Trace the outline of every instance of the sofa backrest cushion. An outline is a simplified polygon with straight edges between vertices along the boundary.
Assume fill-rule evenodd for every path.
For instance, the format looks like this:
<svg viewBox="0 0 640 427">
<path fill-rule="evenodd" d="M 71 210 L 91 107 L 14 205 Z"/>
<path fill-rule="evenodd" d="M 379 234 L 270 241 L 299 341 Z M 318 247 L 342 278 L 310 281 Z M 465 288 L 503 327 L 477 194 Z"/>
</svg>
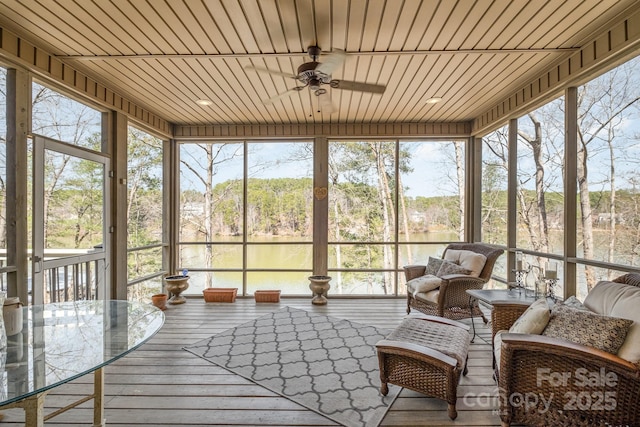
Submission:
<svg viewBox="0 0 640 427">
<path fill-rule="evenodd" d="M 608 281 L 600 281 L 588 294 L 584 302 L 585 306 L 593 311 L 604 314 L 621 318 L 632 320 L 634 322 L 629 329 L 627 336 L 622 346 L 618 351 L 618 356 L 633 363 L 640 363 L 640 309 L 640 287 L 623 283 L 612 282 Z"/>
<path fill-rule="evenodd" d="M 444 259 L 459 265 L 470 271 L 469 275 L 478 278 L 483 269 L 487 259 L 485 255 L 469 250 L 448 249 L 444 254 Z"/>
<path fill-rule="evenodd" d="M 625 289 L 634 289 L 631 287 L 621 283 L 616 283 L 609 281 L 599 281 L 588 294 L 584 301 L 584 305 L 593 312 L 609 316 L 614 306 L 626 292 Z"/>
<path fill-rule="evenodd" d="M 601 315 L 593 312 L 573 308 L 559 303 L 552 308 L 550 320 L 542 334 L 548 336 L 562 339 L 583 345 L 599 349 L 616 355 L 624 342 L 633 321 L 626 319 Z"/>
</svg>

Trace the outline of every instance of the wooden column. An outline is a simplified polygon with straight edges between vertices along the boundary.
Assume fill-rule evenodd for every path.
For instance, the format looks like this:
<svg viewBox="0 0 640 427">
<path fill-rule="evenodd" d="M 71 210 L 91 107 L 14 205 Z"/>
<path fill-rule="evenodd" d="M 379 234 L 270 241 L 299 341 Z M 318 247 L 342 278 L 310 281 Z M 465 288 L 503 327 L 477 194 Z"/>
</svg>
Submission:
<svg viewBox="0 0 640 427">
<path fill-rule="evenodd" d="M 28 193 L 27 184 L 27 135 L 30 131 L 30 75 L 26 72 L 14 69 L 8 69 L 6 81 L 6 117 L 7 133 L 6 156 L 6 193 L 7 198 L 6 209 L 7 261 L 7 267 L 14 266 L 16 270 L 7 273 L 7 288 L 9 296 L 18 296 L 25 305 L 28 301 L 28 289 L 27 282 L 29 265 L 28 260 L 28 232 L 27 197 Z"/>
<path fill-rule="evenodd" d="M 109 277 L 111 282 L 109 298 L 127 300 L 127 203 L 127 165 L 128 157 L 127 153 L 128 119 L 124 114 L 114 111 L 107 115 L 108 119 L 103 121 L 107 135 L 107 152 L 111 154 L 111 203 L 110 207 L 112 227 L 110 231 L 111 240 L 110 273 Z"/>
<path fill-rule="evenodd" d="M 466 241 L 475 242 L 480 242 L 482 237 L 482 138 L 470 137 L 467 143 L 465 197 L 465 233 Z"/>
<path fill-rule="evenodd" d="M 177 268 L 178 256 L 178 247 L 179 233 L 178 229 L 179 215 L 179 164 L 178 145 L 175 139 L 163 141 L 163 225 L 163 242 L 168 242 L 168 246 L 163 247 L 163 259 L 162 268 L 170 275 L 174 274 Z"/>
<path fill-rule="evenodd" d="M 314 189 L 313 208 L 314 221 L 313 232 L 313 275 L 327 275 L 328 245 L 328 139 L 324 137 L 316 137 L 314 140 L 314 181 L 313 185 Z"/>
<path fill-rule="evenodd" d="M 508 138 L 508 181 L 507 222 L 508 226 L 507 233 L 507 243 L 509 251 L 507 254 L 507 273 L 509 282 L 515 281 L 515 276 L 512 270 L 515 266 L 515 255 L 513 251 L 517 246 L 517 214 L 518 210 L 517 195 L 518 180 L 517 179 L 517 143 L 518 119 L 512 119 L 509 121 Z"/>
<path fill-rule="evenodd" d="M 564 192 L 564 250 L 565 254 L 564 263 L 564 277 L 560 279 L 564 285 L 564 298 L 571 296 L 576 294 L 577 267 L 575 262 L 568 262 L 567 259 L 575 259 L 577 252 L 577 149 L 578 142 L 577 135 L 578 130 L 577 125 L 577 87 L 570 87 L 565 92 L 565 151 L 564 156 L 565 169 Z"/>
</svg>

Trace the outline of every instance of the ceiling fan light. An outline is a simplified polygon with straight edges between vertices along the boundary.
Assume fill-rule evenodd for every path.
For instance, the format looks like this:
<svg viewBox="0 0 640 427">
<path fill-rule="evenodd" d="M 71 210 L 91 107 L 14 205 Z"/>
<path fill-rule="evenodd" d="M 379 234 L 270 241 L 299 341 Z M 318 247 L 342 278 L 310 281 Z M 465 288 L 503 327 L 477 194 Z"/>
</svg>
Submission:
<svg viewBox="0 0 640 427">
<path fill-rule="evenodd" d="M 440 97 L 433 97 L 426 99 L 425 103 L 430 104 L 435 104 L 441 102 L 443 99 Z"/>
<path fill-rule="evenodd" d="M 207 106 L 212 105 L 212 101 L 207 99 L 199 99 L 195 102 L 199 105 L 202 106 Z"/>
</svg>

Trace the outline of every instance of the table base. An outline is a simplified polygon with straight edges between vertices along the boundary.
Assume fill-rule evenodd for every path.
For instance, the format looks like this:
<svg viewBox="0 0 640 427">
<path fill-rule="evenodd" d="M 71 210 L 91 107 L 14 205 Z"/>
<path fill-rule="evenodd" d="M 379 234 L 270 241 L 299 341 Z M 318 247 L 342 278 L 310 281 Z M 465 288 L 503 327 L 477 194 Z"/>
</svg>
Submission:
<svg viewBox="0 0 640 427">
<path fill-rule="evenodd" d="M 44 411 L 44 404 L 46 396 L 50 390 L 35 394 L 24 399 L 1 406 L 0 409 L 23 408 L 25 412 L 25 427 L 44 427 L 44 422 L 79 405 L 92 399 L 94 400 L 94 427 L 106 427 L 106 421 L 104 418 L 104 373 L 103 368 L 98 368 L 94 373 L 94 393 L 45 416 Z"/>
</svg>

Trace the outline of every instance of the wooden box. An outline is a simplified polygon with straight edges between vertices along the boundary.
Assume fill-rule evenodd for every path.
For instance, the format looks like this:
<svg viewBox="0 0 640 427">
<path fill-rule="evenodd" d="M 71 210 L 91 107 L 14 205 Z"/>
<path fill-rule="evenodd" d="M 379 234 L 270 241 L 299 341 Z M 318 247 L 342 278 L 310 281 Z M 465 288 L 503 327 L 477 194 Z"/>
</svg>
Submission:
<svg viewBox="0 0 640 427">
<path fill-rule="evenodd" d="M 281 290 L 256 290 L 254 293 L 255 303 L 276 303 L 280 301 L 280 296 Z"/>
<path fill-rule="evenodd" d="M 235 302 L 236 297 L 238 288 L 205 288 L 203 292 L 205 302 L 218 302 L 231 303 Z"/>
</svg>

